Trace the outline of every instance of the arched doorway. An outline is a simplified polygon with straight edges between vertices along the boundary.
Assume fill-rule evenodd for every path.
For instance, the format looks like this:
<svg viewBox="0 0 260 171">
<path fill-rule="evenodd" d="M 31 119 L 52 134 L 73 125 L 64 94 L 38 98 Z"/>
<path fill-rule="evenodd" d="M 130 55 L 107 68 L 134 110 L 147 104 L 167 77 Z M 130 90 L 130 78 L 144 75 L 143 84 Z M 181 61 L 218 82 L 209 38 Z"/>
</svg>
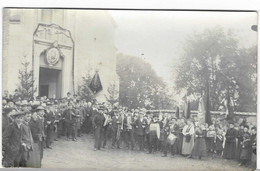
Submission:
<svg viewBox="0 0 260 171">
<path fill-rule="evenodd" d="M 66 96 L 67 92 L 74 93 L 74 49 L 74 43 L 68 30 L 64 29 L 57 25 L 51 24 L 52 25 L 39 24 L 34 34 L 33 53 L 33 74 L 35 79 L 35 83 L 38 91 L 35 94 L 35 96 L 45 96 L 49 98 L 61 98 Z"/>
<path fill-rule="evenodd" d="M 49 98 L 61 98 L 62 78 L 63 64 L 64 58 L 59 48 L 54 46 L 51 47 L 43 51 L 40 56 L 39 80 L 39 96 L 41 96 L 41 97 L 45 96 Z"/>
</svg>

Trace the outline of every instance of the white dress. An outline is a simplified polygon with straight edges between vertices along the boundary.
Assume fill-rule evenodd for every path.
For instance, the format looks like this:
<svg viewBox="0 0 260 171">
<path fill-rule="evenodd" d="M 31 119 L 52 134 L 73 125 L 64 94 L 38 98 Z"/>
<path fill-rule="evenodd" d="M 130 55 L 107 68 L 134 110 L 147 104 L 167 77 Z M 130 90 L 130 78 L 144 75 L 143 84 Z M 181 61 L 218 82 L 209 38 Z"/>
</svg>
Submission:
<svg viewBox="0 0 260 171">
<path fill-rule="evenodd" d="M 189 155 L 193 152 L 192 151 L 194 144 L 194 134 L 195 132 L 194 127 L 193 125 L 189 126 L 188 125 L 184 126 L 182 133 L 183 133 L 183 139 L 182 154 L 185 155 Z M 190 141 L 188 143 L 186 140 L 186 136 L 187 134 L 191 135 Z"/>
</svg>

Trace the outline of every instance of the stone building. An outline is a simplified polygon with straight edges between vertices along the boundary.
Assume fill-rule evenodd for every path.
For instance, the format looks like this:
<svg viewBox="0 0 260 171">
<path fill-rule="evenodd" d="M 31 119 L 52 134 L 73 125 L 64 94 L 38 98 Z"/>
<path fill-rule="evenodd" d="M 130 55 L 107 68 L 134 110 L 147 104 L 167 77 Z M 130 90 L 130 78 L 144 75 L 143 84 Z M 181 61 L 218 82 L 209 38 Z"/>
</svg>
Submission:
<svg viewBox="0 0 260 171">
<path fill-rule="evenodd" d="M 61 98 L 66 96 L 67 92 L 73 94 L 77 93 L 79 87 L 82 83 L 82 78 L 88 74 L 93 76 L 97 70 L 99 73 L 103 89 L 96 97 L 99 101 L 105 101 L 108 87 L 112 84 L 116 84 L 118 89 L 119 80 L 116 71 L 116 60 L 115 33 L 116 25 L 113 19 L 110 15 L 108 11 L 100 10 L 80 10 L 58 9 L 12 9 L 8 8 L 3 10 L 3 72 L 2 91 L 7 90 L 11 95 L 17 87 L 19 82 L 18 73 L 21 68 L 21 63 L 25 56 L 30 63 L 35 81 L 35 87 L 38 89 L 34 96 L 46 96 L 50 98 Z"/>
</svg>

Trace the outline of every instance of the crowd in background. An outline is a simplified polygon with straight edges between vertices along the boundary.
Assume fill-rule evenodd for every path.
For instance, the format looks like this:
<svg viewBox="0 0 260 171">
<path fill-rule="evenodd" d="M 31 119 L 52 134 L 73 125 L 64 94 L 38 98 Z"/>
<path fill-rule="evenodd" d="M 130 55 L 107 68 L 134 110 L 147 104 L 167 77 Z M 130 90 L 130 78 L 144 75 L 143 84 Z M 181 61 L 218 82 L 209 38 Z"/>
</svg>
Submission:
<svg viewBox="0 0 260 171">
<path fill-rule="evenodd" d="M 130 109 L 120 106 L 114 106 L 104 103 L 100 104 L 95 100 L 88 102 L 75 96 L 71 97 L 69 92 L 66 98 L 57 100 L 44 97 L 40 97 L 30 100 L 24 100 L 17 98 L 3 97 L 2 127 L 3 135 L 3 165 L 6 167 L 32 167 L 37 168 L 41 167 L 41 163 L 45 149 L 52 149 L 52 145 L 54 141 L 59 141 L 60 138 L 64 138 L 69 141 L 75 141 L 84 134 L 94 135 L 94 150 L 102 150 L 102 148 L 116 149 L 123 148 L 130 150 L 142 151 L 150 154 L 161 153 L 163 158 L 169 154 L 173 157 L 176 155 L 181 155 L 188 158 L 196 158 L 201 159 L 204 157 L 222 157 L 226 159 L 237 160 L 242 165 L 249 165 L 256 154 L 256 126 L 247 122 L 246 118 L 240 118 L 238 122 L 222 120 L 218 118 L 211 119 L 213 124 L 201 123 L 195 118 L 176 118 L 174 114 L 166 113 L 152 113 L 144 108 Z"/>
</svg>

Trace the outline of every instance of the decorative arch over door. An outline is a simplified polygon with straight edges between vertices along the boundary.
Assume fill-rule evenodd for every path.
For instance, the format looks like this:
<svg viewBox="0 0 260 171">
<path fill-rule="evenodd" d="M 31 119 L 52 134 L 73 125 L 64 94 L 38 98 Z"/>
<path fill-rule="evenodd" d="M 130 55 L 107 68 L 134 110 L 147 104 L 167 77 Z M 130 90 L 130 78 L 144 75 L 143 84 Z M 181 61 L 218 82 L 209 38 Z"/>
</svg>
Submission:
<svg viewBox="0 0 260 171">
<path fill-rule="evenodd" d="M 71 36 L 70 31 L 63 28 L 57 25 L 53 24 L 48 25 L 46 24 L 38 24 L 33 36 L 33 56 L 32 60 L 33 70 L 33 75 L 35 79 L 35 86 L 38 90 L 35 94 L 35 96 L 42 96 L 43 94 L 51 98 L 61 98 L 66 96 L 67 92 L 74 93 L 74 42 Z"/>
</svg>

